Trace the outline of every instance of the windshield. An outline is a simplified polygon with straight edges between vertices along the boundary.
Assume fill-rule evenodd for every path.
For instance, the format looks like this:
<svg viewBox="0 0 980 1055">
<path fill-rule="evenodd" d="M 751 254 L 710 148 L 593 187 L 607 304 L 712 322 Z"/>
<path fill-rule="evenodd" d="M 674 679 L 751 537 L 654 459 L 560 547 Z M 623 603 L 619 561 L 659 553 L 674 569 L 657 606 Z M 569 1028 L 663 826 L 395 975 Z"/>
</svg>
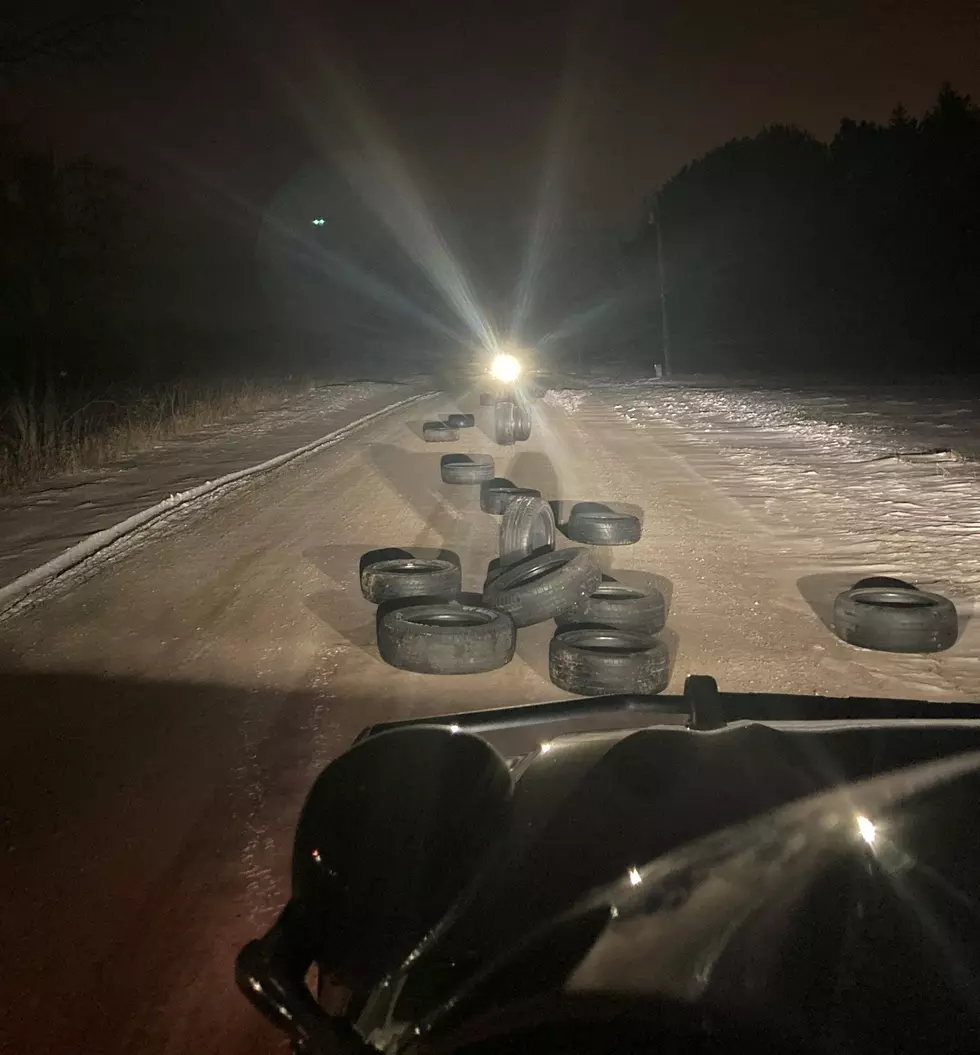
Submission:
<svg viewBox="0 0 980 1055">
<path fill-rule="evenodd" d="M 294 824 L 314 778 L 367 728 L 440 716 L 459 731 L 472 712 L 583 699 L 596 702 L 580 725 L 601 736 L 656 723 L 701 731 L 684 687 L 807 695 L 811 704 L 853 696 L 842 722 L 869 718 L 868 701 L 905 699 L 964 706 L 980 700 L 980 389 L 976 353 L 980 336 L 980 114 L 973 20 L 905 15 L 803 14 L 770 0 L 751 18 L 726 5 L 521 3 L 465 4 L 69 3 L 19 4 L 0 20 L 0 817 L 0 986 L 15 1050 L 138 1052 L 261 1049 L 265 1040 L 232 989 L 229 964 L 248 938 L 266 932 L 289 897 Z M 559 732 L 520 728 L 500 751 L 519 775 Z"/>
</svg>

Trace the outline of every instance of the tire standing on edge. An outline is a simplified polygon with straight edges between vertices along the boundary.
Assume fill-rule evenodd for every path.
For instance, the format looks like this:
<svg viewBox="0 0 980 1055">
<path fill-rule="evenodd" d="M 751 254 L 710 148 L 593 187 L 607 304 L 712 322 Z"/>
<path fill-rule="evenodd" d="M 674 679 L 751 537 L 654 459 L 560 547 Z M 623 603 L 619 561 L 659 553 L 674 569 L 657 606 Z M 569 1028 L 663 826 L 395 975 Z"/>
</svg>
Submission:
<svg viewBox="0 0 980 1055">
<path fill-rule="evenodd" d="M 531 432 L 531 415 L 527 406 L 517 405 L 515 408 L 515 431 L 514 433 L 516 441 L 525 441 L 529 439 Z"/>
<path fill-rule="evenodd" d="M 458 595 L 461 588 L 461 571 L 460 566 L 448 560 L 436 559 L 406 558 L 377 561 L 364 567 L 359 575 L 362 594 L 368 601 L 377 604 L 392 600 L 416 597 L 439 598 L 449 599 Z"/>
<path fill-rule="evenodd" d="M 453 484 L 481 484 L 494 479 L 494 461 L 490 455 L 448 454 L 442 456 L 440 465 L 442 482 Z"/>
<path fill-rule="evenodd" d="M 956 642 L 959 630 L 957 612 L 952 602 L 945 597 L 913 588 L 864 587 L 847 590 L 838 595 L 834 603 L 833 628 L 836 635 L 846 643 L 871 650 L 900 653 L 932 653 L 946 650 Z"/>
<path fill-rule="evenodd" d="M 499 445 L 506 446 L 514 445 L 516 438 L 516 406 L 510 402 L 498 402 L 494 408 L 494 428 L 495 440 Z"/>
<path fill-rule="evenodd" d="M 447 423 L 441 422 L 425 422 L 422 427 L 422 433 L 423 439 L 427 442 L 449 442 L 458 440 L 459 436 L 458 430 L 450 427 Z"/>
<path fill-rule="evenodd" d="M 636 631 L 651 634 L 659 633 L 666 625 L 667 607 L 665 597 L 659 589 L 639 590 L 616 581 L 612 580 L 602 582 L 580 610 L 563 613 L 555 619 L 560 629 L 576 627 L 613 628 Z"/>
<path fill-rule="evenodd" d="M 516 626 L 506 613 L 486 607 L 456 604 L 423 604 L 392 609 L 379 617 L 377 630 L 378 648 L 382 659 L 391 666 L 412 672 L 438 675 L 479 673 L 494 670 L 506 665 L 513 657 L 516 641 Z"/>
<path fill-rule="evenodd" d="M 552 619 L 564 612 L 582 606 L 601 581 L 601 571 L 586 548 L 569 548 L 535 556 L 503 570 L 484 586 L 483 603 L 508 613 L 519 628 Z"/>
<path fill-rule="evenodd" d="M 514 498 L 504 512 L 500 527 L 499 557 L 503 566 L 515 564 L 531 556 L 554 549 L 556 533 L 554 514 L 549 503 L 537 496 L 528 495 Z"/>
<path fill-rule="evenodd" d="M 669 653 L 665 644 L 651 635 L 631 630 L 577 628 L 557 631 L 549 646 L 549 676 L 556 686 L 577 695 L 597 696 L 616 694 L 635 694 L 650 695 L 662 692 L 669 682 Z"/>
</svg>

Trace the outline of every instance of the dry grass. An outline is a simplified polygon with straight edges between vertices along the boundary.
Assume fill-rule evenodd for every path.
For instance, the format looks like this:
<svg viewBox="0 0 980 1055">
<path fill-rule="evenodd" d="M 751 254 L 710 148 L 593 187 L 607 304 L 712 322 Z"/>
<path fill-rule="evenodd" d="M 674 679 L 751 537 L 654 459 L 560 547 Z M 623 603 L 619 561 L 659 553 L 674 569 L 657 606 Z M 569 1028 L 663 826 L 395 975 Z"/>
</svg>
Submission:
<svg viewBox="0 0 980 1055">
<path fill-rule="evenodd" d="M 289 379 L 230 383 L 181 382 L 140 389 L 110 389 L 97 397 L 72 391 L 21 392 L 8 397 L 0 407 L 0 491 L 15 489 L 50 475 L 97 467 L 129 453 L 145 449 L 162 440 L 240 415 L 279 405 L 288 397 L 310 390 L 310 381 Z"/>
</svg>

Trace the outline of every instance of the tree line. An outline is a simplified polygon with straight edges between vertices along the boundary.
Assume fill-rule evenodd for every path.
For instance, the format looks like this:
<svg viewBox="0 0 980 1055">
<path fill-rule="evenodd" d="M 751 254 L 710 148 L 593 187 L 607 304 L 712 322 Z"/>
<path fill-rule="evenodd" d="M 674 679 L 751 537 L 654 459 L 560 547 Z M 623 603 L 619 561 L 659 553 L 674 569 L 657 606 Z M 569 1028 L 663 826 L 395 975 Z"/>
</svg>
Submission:
<svg viewBox="0 0 980 1055">
<path fill-rule="evenodd" d="M 883 377 L 919 374 L 980 372 L 980 108 L 947 84 L 921 119 L 898 106 L 886 124 L 845 119 L 829 144 L 793 126 L 769 126 L 752 138 L 734 139 L 683 168 L 650 199 L 642 228 L 625 247 L 631 278 L 646 288 L 647 343 L 653 358 L 664 358 L 659 291 L 662 274 L 669 344 L 674 371 L 859 372 Z"/>
</svg>

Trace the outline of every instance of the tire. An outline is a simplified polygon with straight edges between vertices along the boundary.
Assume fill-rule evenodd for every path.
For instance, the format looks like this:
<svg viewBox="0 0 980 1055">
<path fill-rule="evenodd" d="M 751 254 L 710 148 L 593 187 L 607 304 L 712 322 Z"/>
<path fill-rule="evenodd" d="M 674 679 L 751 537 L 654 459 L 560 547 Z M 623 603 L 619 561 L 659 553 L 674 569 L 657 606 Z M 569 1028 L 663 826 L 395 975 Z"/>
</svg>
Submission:
<svg viewBox="0 0 980 1055">
<path fill-rule="evenodd" d="M 505 569 L 501 564 L 499 557 L 492 559 L 488 564 L 484 584 L 484 593 L 487 588 Z"/>
<path fill-rule="evenodd" d="M 640 540 L 642 531 L 639 519 L 632 514 L 618 513 L 611 510 L 581 509 L 574 507 L 564 528 L 564 532 L 569 539 L 585 544 L 607 546 L 630 545 Z"/>
<path fill-rule="evenodd" d="M 647 593 L 615 581 L 601 582 L 580 611 L 565 612 L 555 620 L 560 628 L 580 627 L 603 628 L 615 628 L 653 634 L 659 633 L 666 624 L 666 601 L 662 592 L 652 586 Z"/>
<path fill-rule="evenodd" d="M 485 512 L 498 515 L 503 514 L 514 499 L 520 497 L 540 497 L 540 492 L 534 489 L 518 487 L 507 480 L 496 478 L 483 484 L 481 488 L 481 509 Z"/>
<path fill-rule="evenodd" d="M 451 414 L 447 416 L 447 424 L 452 428 L 460 429 L 473 427 L 475 423 L 474 415 L 458 413 L 459 414 Z"/>
<path fill-rule="evenodd" d="M 665 644 L 651 635 L 631 630 L 577 628 L 558 631 L 552 639 L 549 649 L 549 675 L 554 685 L 576 695 L 597 696 L 615 694 L 632 694 L 651 695 L 663 692 L 669 681 L 669 653 Z"/>
<path fill-rule="evenodd" d="M 484 392 L 480 394 L 480 405 L 484 407 L 493 406 L 496 404 L 496 397 L 491 393 Z"/>
<path fill-rule="evenodd" d="M 499 444 L 505 446 L 514 445 L 516 437 L 516 406 L 510 402 L 498 402 L 494 408 L 495 441 Z"/>
<path fill-rule="evenodd" d="M 362 595 L 368 600 L 376 604 L 396 599 L 418 597 L 448 599 L 457 596 L 461 587 L 461 571 L 459 566 L 448 560 L 434 559 L 419 559 L 409 557 L 373 562 L 362 569 L 360 578 Z"/>
<path fill-rule="evenodd" d="M 914 585 L 906 581 L 887 576 L 871 576 L 862 579 L 854 583 L 851 589 L 874 588 L 900 589 L 913 590 L 917 589 Z"/>
<path fill-rule="evenodd" d="M 569 548 L 532 557 L 517 565 L 506 568 L 485 587 L 483 598 L 485 604 L 508 613 L 518 627 L 528 626 L 554 618 L 562 613 L 582 606 L 601 582 L 601 572 L 588 550 L 581 548 Z"/>
<path fill-rule="evenodd" d="M 525 441 L 529 439 L 531 432 L 531 417 L 530 412 L 527 407 L 518 405 L 515 409 L 515 424 L 514 435 L 516 441 Z"/>
<path fill-rule="evenodd" d="M 849 644 L 871 650 L 902 653 L 931 653 L 946 650 L 954 644 L 958 635 L 958 619 L 955 606 L 945 597 L 911 588 L 864 587 L 847 590 L 838 595 L 834 604 L 833 629 L 839 638 Z"/>
<path fill-rule="evenodd" d="M 385 612 L 378 620 L 378 648 L 382 659 L 390 665 L 403 670 L 432 674 L 464 674 L 491 671 L 506 665 L 513 657 L 516 640 L 515 624 L 507 614 L 490 608 L 456 604 L 426 604 L 401 607 Z"/>
<path fill-rule="evenodd" d="M 445 423 L 441 422 L 425 422 L 422 427 L 422 431 L 423 439 L 427 442 L 448 442 L 458 440 L 459 436 L 458 430 L 451 427 Z"/>
<path fill-rule="evenodd" d="M 441 477 L 443 482 L 451 484 L 481 484 L 494 478 L 494 464 L 493 459 L 490 455 L 448 454 L 441 457 Z"/>
<path fill-rule="evenodd" d="M 556 531 L 554 515 L 550 504 L 538 496 L 526 495 L 512 499 L 504 512 L 500 527 L 499 553 L 502 566 L 513 565 L 535 555 L 554 550 Z"/>
</svg>

